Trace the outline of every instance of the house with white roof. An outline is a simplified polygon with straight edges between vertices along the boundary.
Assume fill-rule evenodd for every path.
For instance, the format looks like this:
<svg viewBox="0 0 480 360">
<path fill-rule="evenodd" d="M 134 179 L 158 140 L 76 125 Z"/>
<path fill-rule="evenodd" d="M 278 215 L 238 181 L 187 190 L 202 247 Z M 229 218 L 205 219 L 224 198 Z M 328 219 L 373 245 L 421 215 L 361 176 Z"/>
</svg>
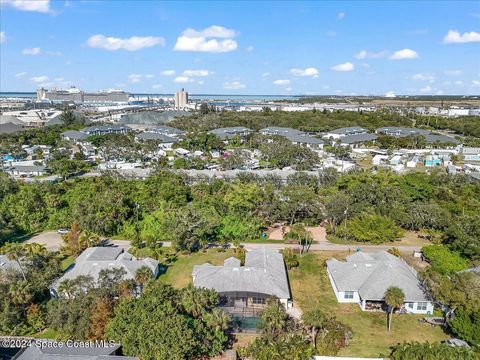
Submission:
<svg viewBox="0 0 480 360">
<path fill-rule="evenodd" d="M 273 250 L 262 248 L 247 252 L 245 259 L 245 265 L 241 266 L 240 260 L 232 257 L 225 260 L 223 266 L 215 266 L 208 263 L 194 266 L 192 274 L 194 287 L 216 290 L 220 297 L 220 307 L 227 312 L 244 316 L 256 316 L 266 306 L 268 298 L 277 298 L 286 308 L 291 306 L 291 297 L 287 274 L 282 254 Z"/>
<path fill-rule="evenodd" d="M 405 300 L 402 310 L 414 314 L 432 314 L 434 306 L 433 301 L 427 297 L 415 270 L 399 258 L 384 251 L 374 253 L 368 254 L 361 251 L 347 257 L 345 263 L 333 258 L 327 261 L 327 273 L 338 302 L 345 303 L 358 303 L 363 311 L 378 311 L 386 309 L 384 298 L 385 293 L 389 287 L 400 287 L 405 295 Z"/>
</svg>

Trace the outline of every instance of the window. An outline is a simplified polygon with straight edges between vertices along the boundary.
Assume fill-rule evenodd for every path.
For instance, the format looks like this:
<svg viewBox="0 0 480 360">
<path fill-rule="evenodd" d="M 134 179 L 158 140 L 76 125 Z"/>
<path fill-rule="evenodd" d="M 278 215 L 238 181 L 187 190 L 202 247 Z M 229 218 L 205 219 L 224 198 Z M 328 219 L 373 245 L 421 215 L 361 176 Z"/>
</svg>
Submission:
<svg viewBox="0 0 480 360">
<path fill-rule="evenodd" d="M 410 302 L 406 304 L 408 308 L 413 309 L 413 303 Z"/>
<path fill-rule="evenodd" d="M 354 297 L 354 292 L 352 291 L 345 291 L 344 295 L 344 299 L 353 299 Z"/>
<path fill-rule="evenodd" d="M 418 302 L 417 305 L 417 310 L 419 310 L 423 311 L 427 310 L 427 302 Z"/>
<path fill-rule="evenodd" d="M 252 299 L 252 303 L 255 304 L 265 304 L 265 298 L 253 297 Z"/>
</svg>

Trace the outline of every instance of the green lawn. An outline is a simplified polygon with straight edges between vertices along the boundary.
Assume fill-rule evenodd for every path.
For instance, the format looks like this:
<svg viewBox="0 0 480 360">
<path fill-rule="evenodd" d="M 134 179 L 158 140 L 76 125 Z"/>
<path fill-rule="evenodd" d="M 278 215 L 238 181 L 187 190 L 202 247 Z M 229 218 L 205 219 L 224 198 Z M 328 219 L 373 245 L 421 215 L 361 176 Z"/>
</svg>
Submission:
<svg viewBox="0 0 480 360">
<path fill-rule="evenodd" d="M 235 256 L 234 251 L 230 249 L 221 252 L 219 249 L 210 249 L 205 252 L 199 251 L 199 252 L 187 255 L 179 255 L 176 261 L 167 268 L 166 272 L 159 277 L 160 280 L 171 284 L 177 288 L 182 288 L 188 285 L 192 279 L 191 273 L 194 265 L 200 265 L 208 262 L 214 265 L 222 265 L 224 260 L 232 256 Z"/>
<path fill-rule="evenodd" d="M 49 339 L 56 339 L 57 335 L 58 335 L 57 331 L 54 330 L 50 328 L 48 328 L 43 331 L 35 334 L 33 336 L 34 338 Z"/>
<path fill-rule="evenodd" d="M 417 320 L 423 316 L 415 315 L 402 315 L 394 314 L 392 333 L 387 332 L 386 313 L 376 313 L 362 312 L 357 304 L 341 304 L 337 302 L 326 273 L 324 262 L 327 258 L 335 257 L 340 259 L 348 253 L 322 252 L 301 257 L 299 267 L 288 272 L 294 302 L 304 311 L 309 309 L 318 308 L 329 314 L 335 315 L 337 319 L 352 329 L 353 336 L 348 347 L 342 350 L 339 355 L 344 356 L 352 356 L 377 357 L 380 353 L 387 354 L 390 346 L 406 341 L 433 342 L 440 341 L 450 338 L 442 329 L 437 327 L 433 328 L 426 324 L 420 324 Z"/>
</svg>

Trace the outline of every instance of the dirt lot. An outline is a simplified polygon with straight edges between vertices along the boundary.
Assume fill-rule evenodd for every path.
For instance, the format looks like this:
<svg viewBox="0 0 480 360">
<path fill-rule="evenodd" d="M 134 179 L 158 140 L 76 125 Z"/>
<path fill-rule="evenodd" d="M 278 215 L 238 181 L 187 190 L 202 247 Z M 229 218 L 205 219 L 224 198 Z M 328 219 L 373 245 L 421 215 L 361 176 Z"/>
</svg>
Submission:
<svg viewBox="0 0 480 360">
<path fill-rule="evenodd" d="M 41 233 L 34 236 L 25 242 L 26 243 L 38 243 L 43 245 L 50 251 L 59 251 L 59 250 L 63 244 L 63 241 L 60 235 L 55 231 L 48 231 Z"/>
<path fill-rule="evenodd" d="M 306 227 L 306 228 L 312 235 L 313 241 L 318 243 L 327 241 L 326 240 L 326 233 L 325 228 L 320 226 L 315 226 L 317 227 Z M 283 240 L 284 234 L 288 233 L 289 231 L 289 226 L 284 226 L 282 232 L 282 227 L 270 229 L 269 238 L 271 240 Z"/>
</svg>

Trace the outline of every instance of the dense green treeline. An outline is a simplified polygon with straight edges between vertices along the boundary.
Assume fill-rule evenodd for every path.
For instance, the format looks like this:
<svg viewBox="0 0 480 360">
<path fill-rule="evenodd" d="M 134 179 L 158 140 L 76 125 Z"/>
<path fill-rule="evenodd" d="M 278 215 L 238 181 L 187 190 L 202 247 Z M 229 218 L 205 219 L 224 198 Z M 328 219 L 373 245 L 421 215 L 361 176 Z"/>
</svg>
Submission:
<svg viewBox="0 0 480 360">
<path fill-rule="evenodd" d="M 118 236 L 134 240 L 136 245 L 152 247 L 163 241 L 173 241 L 177 248 L 193 251 L 208 244 L 258 239 L 265 227 L 277 222 L 312 224 L 328 223 L 328 230 L 332 235 L 354 241 L 379 243 L 394 241 L 401 236 L 403 230 L 427 230 L 432 238 L 444 243 L 467 259 L 480 260 L 480 214 L 480 185 L 463 176 L 451 176 L 443 173 L 398 175 L 388 172 L 369 173 L 361 172 L 339 176 L 331 172 L 318 178 L 299 173 L 283 184 L 278 178 L 259 179 L 254 176 L 243 176 L 233 181 L 216 180 L 200 181 L 169 172 L 159 172 L 144 181 L 105 176 L 86 179 L 74 179 L 55 184 L 14 182 L 5 175 L 0 175 L 0 231 L 4 242 L 14 234 L 27 233 L 76 225 L 82 230 L 104 236 Z"/>
<path fill-rule="evenodd" d="M 370 130 L 385 126 L 402 126 L 409 127 L 413 126 L 413 121 L 408 117 L 396 113 L 384 111 L 370 112 L 360 112 L 338 111 L 333 112 L 323 111 L 289 112 L 281 111 L 240 112 L 226 112 L 211 113 L 204 115 L 198 114 L 188 117 L 182 117 L 176 119 L 169 125 L 190 131 L 206 131 L 216 128 L 232 126 L 245 126 L 254 130 L 258 130 L 270 126 L 275 126 L 297 128 L 306 131 L 321 131 L 332 130 L 337 128 L 353 126 L 362 126 Z"/>
</svg>

